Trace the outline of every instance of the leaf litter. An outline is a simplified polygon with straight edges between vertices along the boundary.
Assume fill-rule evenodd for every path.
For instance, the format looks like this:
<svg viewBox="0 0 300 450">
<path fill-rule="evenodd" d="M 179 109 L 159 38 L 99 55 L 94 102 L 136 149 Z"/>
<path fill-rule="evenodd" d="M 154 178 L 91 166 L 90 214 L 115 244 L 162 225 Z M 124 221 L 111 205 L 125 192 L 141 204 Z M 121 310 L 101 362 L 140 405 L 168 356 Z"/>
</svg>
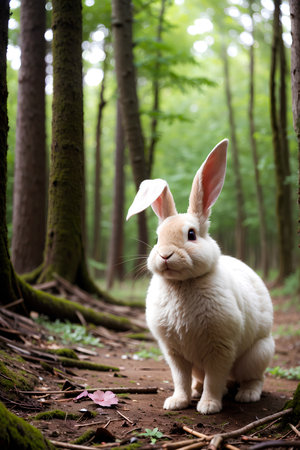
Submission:
<svg viewBox="0 0 300 450">
<path fill-rule="evenodd" d="M 203 416 L 196 412 L 196 401 L 187 409 L 182 411 L 164 411 L 162 406 L 165 398 L 172 394 L 172 382 L 169 369 L 163 361 L 151 359 L 134 361 L 133 355 L 141 349 L 141 343 L 128 338 L 125 333 L 110 332 L 108 336 L 99 328 L 94 328 L 93 335 L 100 335 L 104 348 L 97 348 L 97 355 L 89 355 L 89 360 L 98 362 L 108 358 L 112 363 L 120 366 L 122 377 L 116 376 L 110 371 L 96 374 L 88 369 L 76 369 L 71 371 L 55 362 L 54 370 L 46 372 L 41 365 L 41 352 L 28 362 L 23 362 L 24 370 L 35 373 L 38 379 L 37 390 L 30 393 L 30 399 L 35 401 L 47 409 L 63 405 L 63 409 L 66 413 L 65 419 L 60 421 L 55 419 L 42 424 L 34 420 L 34 425 L 42 430 L 43 434 L 50 440 L 58 438 L 61 442 L 70 443 L 81 434 L 80 427 L 85 425 L 95 430 L 108 428 L 117 441 L 110 447 L 114 447 L 138 440 L 140 448 L 149 448 L 149 439 L 153 442 L 150 448 L 173 448 L 165 441 L 171 438 L 171 444 L 187 445 L 181 439 L 189 440 L 190 444 L 208 447 L 212 436 L 218 436 L 217 447 L 223 434 L 236 430 L 280 410 L 296 388 L 297 381 L 278 379 L 267 373 L 262 400 L 255 404 L 239 404 L 233 401 L 235 392 L 231 388 L 224 400 L 224 407 L 222 413 L 211 416 Z M 33 339 L 38 349 L 45 349 L 48 345 L 44 339 L 45 334 L 29 318 L 19 319 L 15 313 L 11 319 L 6 311 L 5 320 L 10 323 L 5 334 L 14 337 L 13 330 L 15 323 L 20 324 L 16 345 L 10 351 L 20 350 L 22 340 L 24 349 L 31 350 Z M 279 434 L 275 424 L 265 430 L 261 429 L 258 436 L 254 433 L 229 439 L 230 444 L 240 449 L 249 448 L 249 442 L 257 443 L 259 439 L 263 445 L 275 437 L 286 439 L 290 445 L 298 439 L 296 432 L 292 430 L 285 436 Z M 277 341 L 276 365 L 290 369 L 299 359 L 299 336 L 289 337 L 278 336 Z M 75 425 L 71 414 L 78 411 L 78 402 L 82 399 L 90 399 L 95 406 L 104 406 L 100 421 L 94 416 L 83 416 L 78 421 L 81 425 Z M 275 323 L 288 323 L 299 320 L 299 313 L 285 313 L 281 311 L 275 315 Z M 13 409 L 26 420 L 30 420 L 30 412 L 21 409 L 21 395 L 18 402 L 10 403 L 8 399 L 5 404 Z M 62 381 L 69 380 L 73 384 L 65 391 L 59 391 Z M 99 442 L 113 441 L 112 437 L 105 438 L 100 432 Z M 154 343 L 145 344 L 145 347 L 149 353 Z M 2 339 L 2 345 L 8 347 L 7 339 Z M 126 360 L 121 359 L 124 352 L 129 356 Z M 155 385 L 157 389 L 152 391 L 148 388 Z M 191 429 L 199 435 L 191 436 Z M 299 433 L 299 425 L 295 423 L 295 428 Z M 118 392 L 128 392 L 126 397 Z M 91 441 L 84 445 L 93 445 Z M 75 394 L 77 399 L 73 401 Z"/>
</svg>

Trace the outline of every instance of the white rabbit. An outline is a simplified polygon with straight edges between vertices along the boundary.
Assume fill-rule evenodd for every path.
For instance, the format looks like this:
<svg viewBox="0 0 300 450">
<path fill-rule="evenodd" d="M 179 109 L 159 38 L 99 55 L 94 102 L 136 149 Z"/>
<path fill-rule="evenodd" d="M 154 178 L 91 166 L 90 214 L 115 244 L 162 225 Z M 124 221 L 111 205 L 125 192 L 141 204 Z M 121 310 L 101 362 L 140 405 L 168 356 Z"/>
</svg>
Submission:
<svg viewBox="0 0 300 450">
<path fill-rule="evenodd" d="M 151 205 L 159 220 L 157 232 L 158 240 L 148 257 L 148 268 L 153 275 L 148 291 L 146 302 L 146 317 L 149 328 L 158 342 L 171 370 L 174 384 L 174 394 L 165 400 L 164 408 L 171 410 L 183 409 L 189 405 L 191 396 L 195 397 L 203 390 L 197 409 L 202 414 L 217 413 L 222 409 L 222 397 L 226 391 L 226 383 L 229 378 L 236 380 L 239 384 L 236 400 L 242 402 L 252 402 L 260 400 L 265 370 L 274 354 L 274 341 L 271 335 L 273 316 L 272 304 L 267 288 L 257 274 L 244 263 L 232 257 L 221 255 L 219 245 L 208 235 L 210 209 L 217 199 L 223 186 L 225 175 L 228 140 L 223 140 L 214 148 L 198 171 L 193 182 L 189 202 L 188 212 L 184 214 L 177 213 L 172 195 L 166 182 L 160 179 L 143 181 L 128 213 L 127 219 Z"/>
</svg>

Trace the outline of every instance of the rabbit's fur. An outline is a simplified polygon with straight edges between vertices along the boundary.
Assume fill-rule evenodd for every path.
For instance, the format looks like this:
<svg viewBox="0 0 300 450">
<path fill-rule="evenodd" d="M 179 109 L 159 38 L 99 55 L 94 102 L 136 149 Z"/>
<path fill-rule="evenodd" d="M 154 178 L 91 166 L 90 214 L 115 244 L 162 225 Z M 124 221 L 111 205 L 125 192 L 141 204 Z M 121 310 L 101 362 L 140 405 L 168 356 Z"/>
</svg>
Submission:
<svg viewBox="0 0 300 450">
<path fill-rule="evenodd" d="M 148 268 L 153 274 L 148 291 L 146 302 L 146 317 L 149 328 L 159 344 L 166 360 L 171 368 L 174 385 L 174 394 L 165 400 L 164 408 L 172 410 L 185 408 L 190 404 L 191 396 L 196 397 L 203 391 L 196 409 L 201 413 L 206 414 L 219 412 L 222 407 L 222 397 L 226 390 L 227 379 L 231 378 L 239 382 L 239 390 L 235 399 L 242 402 L 259 401 L 262 391 L 264 372 L 274 354 L 274 343 L 271 333 L 273 314 L 272 302 L 265 285 L 252 269 L 237 259 L 222 255 L 218 245 L 208 234 L 210 208 L 215 203 L 222 189 L 226 167 L 226 154 L 228 141 L 224 140 L 214 148 L 195 176 L 190 197 L 188 214 L 177 214 L 173 198 L 165 180 L 147 180 L 143 182 L 128 213 L 128 217 L 143 210 L 150 205 L 158 216 L 160 224 L 157 230 L 158 241 L 148 257 Z"/>
</svg>

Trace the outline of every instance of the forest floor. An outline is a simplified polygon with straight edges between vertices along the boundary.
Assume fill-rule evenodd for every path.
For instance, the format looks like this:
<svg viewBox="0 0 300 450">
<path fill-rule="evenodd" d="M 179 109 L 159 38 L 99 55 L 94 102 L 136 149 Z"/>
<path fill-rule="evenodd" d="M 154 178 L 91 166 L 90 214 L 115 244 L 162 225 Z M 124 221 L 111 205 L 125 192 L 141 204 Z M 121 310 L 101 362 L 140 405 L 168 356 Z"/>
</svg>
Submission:
<svg viewBox="0 0 300 450">
<path fill-rule="evenodd" d="M 102 347 L 78 344 L 71 344 L 67 346 L 74 349 L 80 359 L 116 367 L 120 370 L 103 372 L 93 370 L 62 367 L 59 363 L 41 364 L 44 350 L 51 348 L 65 347 L 56 335 L 55 341 L 49 339 L 50 332 L 33 323 L 30 333 L 17 335 L 17 339 L 10 333 L 0 331 L 1 343 L 0 359 L 14 371 L 21 368 L 25 374 L 32 375 L 36 381 L 31 394 L 20 393 L 20 388 L 15 387 L 16 397 L 10 401 L 0 386 L 0 398 L 10 410 L 39 429 L 48 440 L 70 443 L 88 430 L 92 430 L 89 441 L 81 444 L 86 447 L 116 441 L 105 446 L 112 448 L 122 444 L 131 449 L 130 442 L 134 442 L 142 448 L 160 448 L 165 444 L 189 439 L 192 444 L 196 438 L 190 433 L 189 429 L 208 435 L 212 435 L 235 430 L 261 418 L 280 411 L 293 394 L 299 382 L 285 377 L 293 375 L 296 367 L 300 367 L 300 308 L 288 303 L 288 298 L 275 298 L 274 303 L 275 308 L 274 333 L 276 341 L 276 353 L 270 367 L 276 367 L 274 375 L 267 373 L 261 400 L 257 403 L 243 404 L 234 401 L 235 386 L 231 386 L 228 393 L 224 398 L 223 409 L 220 413 L 206 416 L 202 415 L 196 411 L 196 399 L 189 408 L 181 411 L 163 411 L 163 400 L 172 394 L 173 386 L 169 368 L 159 354 L 156 343 L 148 336 L 149 340 L 132 339 L 128 333 L 116 332 L 99 327 L 91 329 L 92 335 L 100 338 Z M 78 394 L 87 388 L 119 392 L 117 388 L 123 388 L 126 392 L 118 395 L 118 404 L 107 407 L 101 407 L 93 402 L 92 398 L 86 397 L 76 401 L 60 392 L 66 379 L 69 383 L 69 390 L 78 389 Z M 274 424 L 270 428 L 254 430 L 250 441 L 240 436 L 226 441 L 238 448 L 249 448 L 258 442 L 283 437 Z M 138 308 L 116 307 L 117 311 L 144 322 L 144 311 Z M 67 413 L 60 418 L 48 418 L 38 421 L 34 416 L 41 411 L 53 411 L 58 410 Z M 283 439 L 298 439 L 294 431 L 290 431 Z M 131 393 L 142 388 L 156 388 L 145 393 Z M 14 357 L 16 353 L 24 357 L 24 361 L 16 363 Z M 1 353 L 4 348 L 11 353 L 11 359 Z M 40 349 L 41 354 L 31 352 L 32 348 Z M 275 374 L 284 375 L 281 379 Z M 15 347 L 11 342 L 14 338 Z M 185 444 L 179 444 L 182 449 Z"/>
</svg>

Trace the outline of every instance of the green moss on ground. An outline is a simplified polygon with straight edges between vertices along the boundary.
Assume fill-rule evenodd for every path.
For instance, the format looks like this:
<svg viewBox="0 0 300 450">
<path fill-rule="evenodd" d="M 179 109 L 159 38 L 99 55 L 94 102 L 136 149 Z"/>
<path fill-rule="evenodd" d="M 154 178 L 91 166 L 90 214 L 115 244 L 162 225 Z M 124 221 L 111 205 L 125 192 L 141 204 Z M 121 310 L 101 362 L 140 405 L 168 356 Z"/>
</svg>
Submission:
<svg viewBox="0 0 300 450">
<path fill-rule="evenodd" d="M 20 365 L 26 362 L 18 356 L 12 355 L 2 350 L 0 352 L 0 390 L 5 392 L 6 396 L 11 399 L 15 399 L 17 395 L 17 390 L 32 390 L 37 382 L 37 378 L 33 375 L 20 368 Z"/>
<path fill-rule="evenodd" d="M 55 354 L 59 356 L 68 358 L 76 360 L 79 360 L 79 358 L 75 351 L 73 349 L 65 348 L 60 348 L 58 349 L 48 349 L 47 352 L 53 354 Z"/>
<path fill-rule="evenodd" d="M 48 411 L 39 413 L 33 417 L 31 418 L 34 420 L 51 420 L 56 419 L 63 420 L 68 419 L 73 420 L 77 420 L 80 416 L 79 414 L 67 413 L 63 411 L 56 409 L 57 410 Z"/>
<path fill-rule="evenodd" d="M 3 449 L 8 450 L 55 450 L 55 447 L 47 440 L 43 436 L 41 432 L 20 418 L 16 416 L 7 410 L 4 405 L 0 401 L 0 444 Z"/>
<path fill-rule="evenodd" d="M 81 445 L 89 441 L 93 438 L 95 434 L 95 430 L 90 429 L 90 430 L 85 431 L 82 435 L 77 438 L 76 440 L 72 441 L 72 445 L 73 444 Z"/>
</svg>

